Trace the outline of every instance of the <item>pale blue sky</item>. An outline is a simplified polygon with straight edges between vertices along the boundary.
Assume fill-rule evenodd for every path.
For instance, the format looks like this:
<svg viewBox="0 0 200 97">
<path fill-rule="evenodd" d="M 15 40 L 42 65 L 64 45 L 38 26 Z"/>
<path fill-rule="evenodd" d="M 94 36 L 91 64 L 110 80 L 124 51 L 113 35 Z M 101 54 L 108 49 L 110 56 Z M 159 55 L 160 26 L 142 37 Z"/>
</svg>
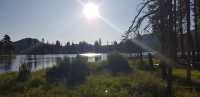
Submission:
<svg viewBox="0 0 200 97">
<path fill-rule="evenodd" d="M 0 36 L 2 37 L 4 33 L 10 35 L 13 41 L 15 41 L 27 37 L 37 38 L 39 39 L 44 38 L 50 42 L 57 40 L 59 40 L 63 43 L 68 41 L 77 43 L 79 41 L 86 41 L 92 43 L 100 38 L 102 39 L 103 43 L 105 43 L 108 41 L 120 40 L 123 33 L 122 31 L 125 31 L 131 23 L 131 21 L 135 15 L 137 10 L 135 9 L 139 6 L 137 4 L 143 0 L 89 0 L 95 2 L 100 5 L 99 9 L 102 17 L 103 17 L 111 23 L 116 27 L 121 30 L 120 32 L 100 19 L 90 20 L 86 19 L 82 13 L 83 7 L 75 0 L 0 0 Z M 87 2 L 86 0 L 82 2 Z"/>
</svg>

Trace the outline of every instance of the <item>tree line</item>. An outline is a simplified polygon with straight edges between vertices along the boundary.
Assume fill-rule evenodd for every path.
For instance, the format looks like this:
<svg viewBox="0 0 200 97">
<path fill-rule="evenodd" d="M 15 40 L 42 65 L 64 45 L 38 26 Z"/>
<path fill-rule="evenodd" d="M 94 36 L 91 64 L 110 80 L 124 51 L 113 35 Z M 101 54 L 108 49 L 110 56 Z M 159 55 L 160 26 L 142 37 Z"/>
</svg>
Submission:
<svg viewBox="0 0 200 97">
<path fill-rule="evenodd" d="M 6 34 L 0 42 L 0 55 L 5 55 L 10 54 L 8 55 L 13 54 L 15 53 L 15 50 L 14 43 L 11 41 L 10 36 L 7 35 Z"/>
<path fill-rule="evenodd" d="M 111 44 L 107 45 L 102 45 L 101 40 L 100 38 L 99 40 L 94 42 L 94 44 L 91 44 L 84 41 L 82 41 L 77 44 L 68 42 L 64 45 L 63 46 L 59 40 L 58 40 L 54 43 L 50 43 L 46 42 L 45 43 L 43 38 L 40 42 L 38 39 L 28 38 L 23 39 L 16 42 L 11 41 L 11 39 L 9 35 L 5 35 L 3 39 L 0 42 L 0 53 L 1 55 L 14 54 L 75 54 L 91 52 L 98 53 L 107 53 L 111 52 L 116 51 L 124 53 L 136 53 L 138 52 L 140 47 L 131 41 L 132 41 L 132 39 L 128 40 L 123 40 L 120 42 L 119 43 L 115 41 Z"/>
</svg>

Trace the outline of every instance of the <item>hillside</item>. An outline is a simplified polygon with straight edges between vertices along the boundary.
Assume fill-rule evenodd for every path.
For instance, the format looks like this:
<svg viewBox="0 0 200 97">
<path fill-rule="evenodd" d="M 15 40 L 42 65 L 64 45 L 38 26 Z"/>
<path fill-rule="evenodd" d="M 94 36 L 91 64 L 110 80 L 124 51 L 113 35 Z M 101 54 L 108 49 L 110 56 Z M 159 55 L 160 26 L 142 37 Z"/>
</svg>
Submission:
<svg viewBox="0 0 200 97">
<path fill-rule="evenodd" d="M 21 54 L 25 53 L 29 51 L 34 48 L 35 45 L 40 44 L 42 43 L 39 41 L 39 40 L 31 38 L 26 38 L 22 39 L 18 41 L 14 42 L 15 49 L 16 53 Z"/>
</svg>

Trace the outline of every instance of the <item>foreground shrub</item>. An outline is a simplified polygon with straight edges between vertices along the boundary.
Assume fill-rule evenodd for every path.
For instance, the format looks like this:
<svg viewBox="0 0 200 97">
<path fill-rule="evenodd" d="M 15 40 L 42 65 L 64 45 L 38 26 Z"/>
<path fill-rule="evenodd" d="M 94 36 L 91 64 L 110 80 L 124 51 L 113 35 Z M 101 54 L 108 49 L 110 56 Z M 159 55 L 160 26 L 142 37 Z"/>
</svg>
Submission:
<svg viewBox="0 0 200 97">
<path fill-rule="evenodd" d="M 47 69 L 46 77 L 48 82 L 52 83 L 56 82 L 60 82 L 63 81 L 61 82 L 66 83 L 66 80 L 65 79 L 70 67 L 70 65 L 69 58 L 65 57 L 67 58 L 64 58 L 64 60 L 59 59 L 59 62 L 57 62 L 57 66 L 54 67 L 48 70 Z"/>
<path fill-rule="evenodd" d="M 57 66 L 53 68 L 48 70 L 47 73 L 47 80 L 50 82 L 58 83 L 60 82 L 65 84 L 69 86 L 70 86 L 82 83 L 85 79 L 88 74 L 89 70 L 87 64 L 87 62 L 79 56 L 70 63 L 69 58 L 66 58 L 60 62 Z"/>
<path fill-rule="evenodd" d="M 133 74 L 129 74 L 121 76 L 104 75 L 100 75 L 90 76 L 86 82 L 87 83 L 83 84 L 79 87 L 79 92 L 77 93 L 80 93 L 81 97 L 166 97 L 164 93 L 164 82 L 155 76 L 146 72 L 137 72 Z"/>
<path fill-rule="evenodd" d="M 125 73 L 129 72 L 131 69 L 130 67 L 127 59 L 118 53 L 113 53 L 109 55 L 108 56 L 108 62 L 106 68 L 106 69 L 112 73 L 112 74 Z"/>
<path fill-rule="evenodd" d="M 152 71 L 156 70 L 156 67 L 154 67 L 150 64 L 149 64 L 148 60 L 143 60 L 143 64 L 141 64 L 140 60 L 136 59 L 132 59 L 131 61 L 130 59 L 130 63 L 133 68 L 136 69 L 144 70 L 148 71 Z"/>
<path fill-rule="evenodd" d="M 31 77 L 31 71 L 30 67 L 26 64 L 22 64 L 19 68 L 18 76 L 17 77 L 18 81 L 26 81 L 30 79 Z"/>
</svg>

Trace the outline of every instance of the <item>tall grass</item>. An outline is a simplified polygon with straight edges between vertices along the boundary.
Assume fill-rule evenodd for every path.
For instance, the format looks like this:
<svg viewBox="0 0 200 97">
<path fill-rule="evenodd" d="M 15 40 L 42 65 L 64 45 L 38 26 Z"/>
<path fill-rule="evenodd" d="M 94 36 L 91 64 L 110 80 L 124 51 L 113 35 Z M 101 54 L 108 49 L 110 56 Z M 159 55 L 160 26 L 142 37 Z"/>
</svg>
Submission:
<svg viewBox="0 0 200 97">
<path fill-rule="evenodd" d="M 132 64 L 134 71 L 113 76 L 112 73 L 106 72 L 104 70 L 105 66 L 110 62 L 103 62 L 101 63 L 84 64 L 89 67 L 90 75 L 85 76 L 84 82 L 83 82 L 78 85 L 69 86 L 62 82 L 54 83 L 49 82 L 46 77 L 47 77 L 48 73 L 44 70 L 39 71 L 31 73 L 30 79 L 22 83 L 17 80 L 18 76 L 18 73 L 10 73 L 0 74 L 0 97 L 166 97 L 165 93 L 166 83 L 165 81 L 161 79 L 158 71 L 151 71 L 139 68 L 136 64 Z M 174 97 L 200 97 L 200 83 L 199 85 L 200 77 L 200 71 L 192 71 L 192 78 L 193 82 L 190 84 L 184 81 L 185 76 L 185 70 L 181 69 L 174 69 L 173 74 L 174 74 L 173 91 Z M 58 70 L 66 70 L 67 64 L 69 63 L 64 62 Z M 78 73 L 81 68 L 76 69 L 71 69 Z M 80 63 L 80 59 L 79 62 L 73 62 L 76 64 Z M 75 73 L 73 71 L 72 75 Z"/>
</svg>

